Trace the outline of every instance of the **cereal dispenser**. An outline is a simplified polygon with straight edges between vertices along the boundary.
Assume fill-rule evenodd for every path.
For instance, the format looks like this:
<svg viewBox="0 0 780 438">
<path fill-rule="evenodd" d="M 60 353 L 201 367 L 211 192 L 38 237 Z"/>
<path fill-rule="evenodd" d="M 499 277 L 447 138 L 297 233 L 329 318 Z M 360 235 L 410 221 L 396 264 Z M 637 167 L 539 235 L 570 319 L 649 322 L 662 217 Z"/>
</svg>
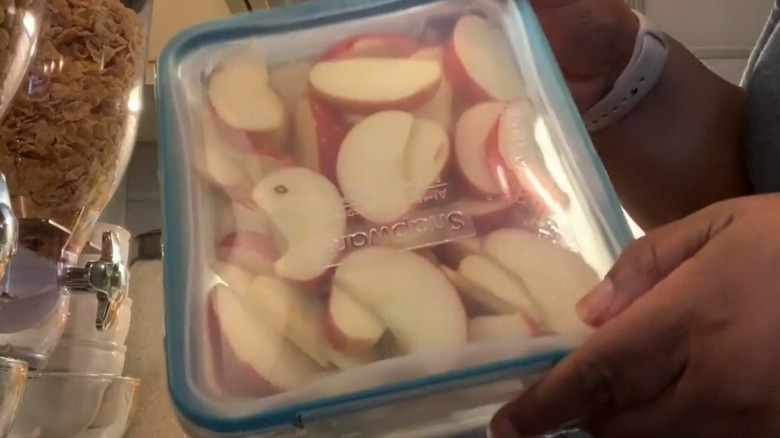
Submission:
<svg viewBox="0 0 780 438">
<path fill-rule="evenodd" d="M 41 370 L 59 339 L 68 315 L 69 294 L 95 294 L 98 304 L 94 322 L 99 330 L 109 329 L 126 294 L 128 274 L 115 234 L 104 232 L 100 248 L 86 242 L 100 214 L 115 191 L 131 155 L 139 120 L 146 55 L 147 30 L 151 12 L 151 0 L 3 0 L 0 4 L 0 85 L 0 113 L 4 115 L 0 128 L 0 270 L 0 356 L 25 361 L 31 370 Z M 82 251 L 100 253 L 100 258 L 82 267 L 75 264 Z"/>
</svg>

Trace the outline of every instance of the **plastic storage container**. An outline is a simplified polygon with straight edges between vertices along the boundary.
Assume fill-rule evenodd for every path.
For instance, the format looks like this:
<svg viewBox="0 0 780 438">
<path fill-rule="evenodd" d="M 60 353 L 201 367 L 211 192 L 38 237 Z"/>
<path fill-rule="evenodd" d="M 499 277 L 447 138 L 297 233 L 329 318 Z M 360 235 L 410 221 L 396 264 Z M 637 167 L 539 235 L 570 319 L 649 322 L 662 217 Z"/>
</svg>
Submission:
<svg viewBox="0 0 780 438">
<path fill-rule="evenodd" d="M 315 436 L 450 436 L 485 424 L 496 407 L 578 345 L 589 332 L 574 313 L 577 299 L 600 281 L 631 234 L 528 1 L 327 0 L 317 1 L 211 24 L 186 31 L 169 44 L 159 62 L 158 82 L 161 170 L 164 199 L 164 255 L 168 368 L 172 396 L 188 428 L 207 435 L 287 433 L 298 427 Z"/>
</svg>

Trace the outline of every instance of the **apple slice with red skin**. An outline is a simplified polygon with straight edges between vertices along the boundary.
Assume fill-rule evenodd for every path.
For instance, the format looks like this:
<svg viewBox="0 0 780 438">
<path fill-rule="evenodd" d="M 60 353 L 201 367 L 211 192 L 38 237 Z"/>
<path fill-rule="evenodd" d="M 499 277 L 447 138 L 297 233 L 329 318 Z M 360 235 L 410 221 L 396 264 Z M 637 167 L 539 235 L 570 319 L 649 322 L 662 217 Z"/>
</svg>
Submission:
<svg viewBox="0 0 780 438">
<path fill-rule="evenodd" d="M 211 264 L 211 267 L 218 278 L 220 280 L 231 289 L 239 293 L 244 293 L 248 291 L 254 279 L 254 275 L 248 271 L 237 265 L 218 261 Z"/>
<path fill-rule="evenodd" d="M 334 287 L 341 289 L 384 323 L 394 338 L 402 353 L 437 356 L 441 353 L 464 347 L 467 341 L 466 313 L 457 292 L 440 269 L 425 258 L 413 252 L 403 251 L 382 247 L 371 247 L 358 250 L 346 256 L 337 270 L 334 280 Z M 434 308 L 436 316 L 430 317 Z"/>
<path fill-rule="evenodd" d="M 399 219 L 421 200 L 431 185 L 439 178 L 450 159 L 450 148 L 448 135 L 438 124 L 425 120 L 415 119 L 411 113 L 397 111 L 385 111 L 370 116 L 350 130 L 343 142 L 338 156 L 337 171 L 339 185 L 347 203 L 364 218 L 376 224 L 389 224 Z"/>
<path fill-rule="evenodd" d="M 461 262 L 457 271 L 465 283 L 462 292 L 466 293 L 473 299 L 488 308 L 493 313 L 498 314 L 521 313 L 530 321 L 539 321 L 542 317 L 539 306 L 532 297 L 523 283 L 505 271 L 503 267 L 485 255 L 479 254 L 466 256 Z"/>
<path fill-rule="evenodd" d="M 308 96 L 309 76 L 313 64 L 308 61 L 301 61 L 288 63 L 273 67 L 269 72 L 269 85 L 284 103 L 287 110 L 290 114 L 294 113 L 298 101 Z"/>
<path fill-rule="evenodd" d="M 473 237 L 449 242 L 436 246 L 434 250 L 439 261 L 444 265 L 451 269 L 457 269 L 463 259 L 467 256 L 481 253 L 482 237 Z"/>
<path fill-rule="evenodd" d="M 197 171 L 202 175 L 212 184 L 221 190 L 230 198 L 236 202 L 247 204 L 251 204 L 251 192 L 253 185 L 252 179 L 247 170 L 242 164 L 242 160 L 245 156 L 244 149 L 236 147 L 222 135 L 211 112 L 204 112 L 202 119 L 202 147 L 197 155 L 196 166 Z"/>
<path fill-rule="evenodd" d="M 293 151 L 298 163 L 303 166 L 320 173 L 335 183 L 337 182 L 336 173 L 336 167 L 339 151 L 348 129 L 338 113 L 317 98 L 309 97 L 298 101 L 295 112 L 296 128 L 296 142 Z"/>
<path fill-rule="evenodd" d="M 488 137 L 486 155 L 489 166 L 504 196 L 521 204 L 532 206 L 537 212 L 544 214 L 567 209 L 571 200 L 553 179 L 545 166 L 534 136 L 534 113 L 531 104 L 525 99 L 509 104 L 499 118 Z"/>
<path fill-rule="evenodd" d="M 237 266 L 254 275 L 268 274 L 274 272 L 274 264 L 280 256 L 276 240 L 271 234 L 254 232 L 232 232 L 227 234 L 220 239 L 217 246 L 217 259 L 222 262 Z"/>
<path fill-rule="evenodd" d="M 484 253 L 525 286 L 525 290 L 538 306 L 545 326 L 553 332 L 565 334 L 579 334 L 590 331 L 576 314 L 576 304 L 582 296 L 598 284 L 600 278 L 593 269 L 580 255 L 549 240 L 523 230 L 513 229 L 496 230 L 484 238 L 483 247 Z"/>
<path fill-rule="evenodd" d="M 375 347 L 387 329 L 386 324 L 369 311 L 347 292 L 337 285 L 333 285 L 328 302 L 328 315 L 325 328 L 331 342 L 337 350 L 348 352 L 358 351 L 363 352 Z"/>
<path fill-rule="evenodd" d="M 352 58 L 405 58 L 410 56 L 421 48 L 420 43 L 413 38 L 403 34 L 385 33 L 378 32 L 376 33 L 369 33 L 353 36 L 339 42 L 324 52 L 321 58 L 323 60 L 328 60 Z"/>
<path fill-rule="evenodd" d="M 210 291 L 208 299 L 207 325 L 214 349 L 215 366 L 218 380 L 230 394 L 243 397 L 261 397 L 303 386 L 323 375 L 323 370 L 311 359 L 267 324 L 261 316 L 254 314 L 242 299 L 241 295 L 223 285 L 217 285 Z"/>
<path fill-rule="evenodd" d="M 485 18 L 475 15 L 466 15 L 458 20 L 445 51 L 443 60 L 445 73 L 457 94 L 468 101 L 475 103 L 493 100 L 498 101 L 510 101 L 523 97 L 525 93 L 523 81 L 515 63 L 515 59 L 509 47 L 497 28 L 493 27 Z"/>
<path fill-rule="evenodd" d="M 268 84 L 268 73 L 265 65 L 255 61 L 240 61 L 234 60 L 218 66 L 209 78 L 208 87 L 208 96 L 211 108 L 221 122 L 220 128 L 232 144 L 248 146 L 255 152 L 275 156 L 282 150 L 288 134 L 289 126 L 284 104 L 274 91 Z"/>
<path fill-rule="evenodd" d="M 436 61 L 405 58 L 350 58 L 328 61 L 322 61 L 314 65 L 310 73 L 310 89 L 313 94 L 342 111 L 355 114 L 368 114 L 380 111 L 391 110 L 413 111 L 430 100 L 437 92 L 442 79 L 442 68 Z"/>
<path fill-rule="evenodd" d="M 535 327 L 527 321 L 525 317 L 521 314 L 512 314 L 508 315 L 488 315 L 475 317 L 469 321 L 469 338 L 470 342 L 479 342 L 501 340 L 511 340 L 515 342 L 521 342 L 524 340 L 530 340 L 535 334 Z"/>
<path fill-rule="evenodd" d="M 495 131 L 499 120 L 507 105 L 499 102 L 485 102 L 476 105 L 465 111 L 458 121 L 455 130 L 455 140 L 454 153 L 456 161 L 456 169 L 466 188 L 472 192 L 481 196 L 494 197 L 501 196 L 503 192 L 488 161 L 488 146 L 490 141 L 495 142 Z"/>
<path fill-rule="evenodd" d="M 325 320 L 326 310 L 322 302 L 311 295 L 306 293 L 293 283 L 274 277 L 261 275 L 254 279 L 244 296 L 244 300 L 247 306 L 267 324 L 287 339 L 321 366 L 326 368 L 330 363 L 330 345 L 322 328 Z"/>
</svg>

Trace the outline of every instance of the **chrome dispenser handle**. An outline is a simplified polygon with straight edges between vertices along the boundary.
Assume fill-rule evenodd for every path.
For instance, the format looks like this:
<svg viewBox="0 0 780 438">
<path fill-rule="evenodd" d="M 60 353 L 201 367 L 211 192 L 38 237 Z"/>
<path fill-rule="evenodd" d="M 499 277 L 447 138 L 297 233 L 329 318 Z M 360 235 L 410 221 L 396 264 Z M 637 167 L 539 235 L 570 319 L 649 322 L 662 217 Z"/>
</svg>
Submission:
<svg viewBox="0 0 780 438">
<path fill-rule="evenodd" d="M 121 250 L 118 238 L 115 233 L 108 231 L 102 234 L 101 256 L 99 260 L 87 263 L 85 267 L 68 267 L 65 276 L 65 284 L 71 292 L 80 293 L 93 293 L 97 295 L 98 305 L 96 319 L 96 326 L 98 330 L 103 331 L 108 330 L 116 320 L 119 309 L 127 295 L 129 274 Z"/>
<path fill-rule="evenodd" d="M 0 279 L 4 278 L 6 274 L 12 258 L 16 253 L 18 245 L 19 224 L 17 218 L 13 211 L 10 194 L 5 176 L 0 171 Z"/>
</svg>

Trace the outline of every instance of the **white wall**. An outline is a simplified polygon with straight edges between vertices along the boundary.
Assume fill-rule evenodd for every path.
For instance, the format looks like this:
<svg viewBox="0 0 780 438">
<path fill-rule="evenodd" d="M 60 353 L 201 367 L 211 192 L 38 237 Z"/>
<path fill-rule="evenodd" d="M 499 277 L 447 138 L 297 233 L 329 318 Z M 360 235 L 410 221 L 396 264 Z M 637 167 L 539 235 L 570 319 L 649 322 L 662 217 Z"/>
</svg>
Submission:
<svg viewBox="0 0 780 438">
<path fill-rule="evenodd" d="M 752 46 L 760 32 L 773 0 L 631 0 L 631 4 L 644 11 L 648 17 L 699 55 L 710 68 L 732 81 L 738 82 Z M 135 234 L 160 227 L 160 212 L 155 149 L 148 134 L 138 146 L 126 177 L 126 191 L 121 186 L 114 201 L 104 215 L 106 220 L 121 221 Z M 147 121 L 155 119 L 147 116 Z"/>
</svg>

